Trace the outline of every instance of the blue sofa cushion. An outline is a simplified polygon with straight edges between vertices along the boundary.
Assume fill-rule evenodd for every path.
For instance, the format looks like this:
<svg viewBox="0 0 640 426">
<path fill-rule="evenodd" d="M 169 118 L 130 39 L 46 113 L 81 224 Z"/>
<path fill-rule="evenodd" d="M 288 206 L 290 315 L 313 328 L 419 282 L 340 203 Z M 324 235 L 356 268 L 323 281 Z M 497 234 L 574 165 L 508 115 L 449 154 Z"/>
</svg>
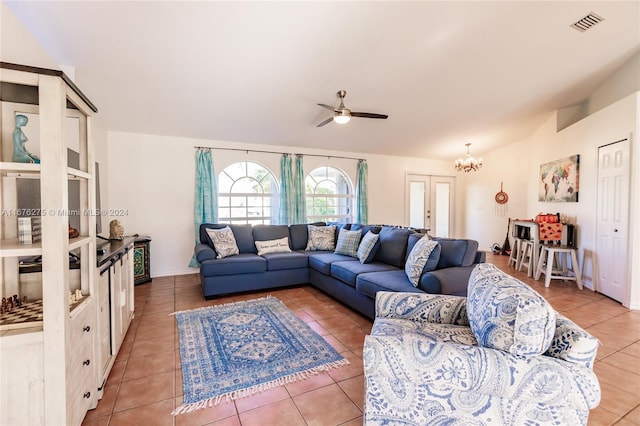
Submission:
<svg viewBox="0 0 640 426">
<path fill-rule="evenodd" d="M 434 237 L 433 239 L 441 244 L 441 255 L 436 269 L 448 268 L 448 267 L 471 266 L 475 260 L 478 247 L 478 242 L 473 240 L 463 239 L 456 239 L 440 238 Z"/>
<path fill-rule="evenodd" d="M 398 268 L 403 268 L 407 249 L 409 235 L 414 232 L 404 228 L 397 228 L 384 226 L 379 233 L 380 246 L 374 258 L 374 260 L 392 265 Z"/>
<path fill-rule="evenodd" d="M 373 272 L 396 270 L 397 268 L 387 264 L 375 262 L 373 263 L 363 264 L 359 262 L 347 261 L 343 262 L 335 262 L 331 264 L 331 276 L 340 280 L 341 281 L 354 287 L 356 286 L 356 278 L 359 274 Z"/>
<path fill-rule="evenodd" d="M 203 224 L 200 227 L 200 241 L 207 244 L 211 247 L 214 248 L 213 242 L 206 231 L 207 228 L 212 229 L 221 229 L 227 226 L 229 226 L 233 232 L 234 237 L 240 253 L 257 253 L 253 236 L 252 224 Z"/>
<path fill-rule="evenodd" d="M 356 290 L 375 300 L 377 292 L 382 291 L 403 292 L 424 293 L 411 284 L 404 271 L 405 270 L 395 270 L 370 273 L 364 273 L 357 276 L 356 281 Z"/>
<path fill-rule="evenodd" d="M 276 270 L 280 270 L 302 268 L 308 267 L 308 257 L 306 254 L 297 252 L 292 252 L 288 253 L 272 253 L 264 254 L 261 256 L 267 260 L 267 270 L 271 271 Z"/>
<path fill-rule="evenodd" d="M 306 248 L 308 240 L 308 228 L 307 224 L 294 224 L 289 226 L 290 238 L 290 245 L 293 250 L 303 250 Z M 323 222 L 317 222 L 310 224 L 316 226 L 323 226 L 326 224 Z"/>
<path fill-rule="evenodd" d="M 355 231 L 360 230 L 362 235 L 366 235 L 366 233 L 370 231 L 374 233 L 375 234 L 379 234 L 381 230 L 382 227 L 377 225 L 369 225 L 355 224 L 351 224 L 349 228 L 350 230 Z"/>
<path fill-rule="evenodd" d="M 231 275 L 266 272 L 267 268 L 267 262 L 264 258 L 257 255 L 258 254 L 241 253 L 241 254 L 225 258 L 206 261 L 202 262 L 200 266 L 200 273 L 204 276 L 216 276 Z"/>
<path fill-rule="evenodd" d="M 289 238 L 289 226 L 285 225 L 264 225 L 261 224 L 253 226 L 253 237 L 255 241 L 267 241 L 279 239 L 286 237 Z M 254 250 L 255 248 L 255 242 L 254 244 Z"/>
<path fill-rule="evenodd" d="M 309 252 L 308 257 L 309 267 L 314 269 L 326 275 L 330 275 L 331 271 L 331 264 L 335 262 L 346 261 L 357 261 L 357 259 L 347 256 L 325 251 L 326 252 Z"/>
</svg>

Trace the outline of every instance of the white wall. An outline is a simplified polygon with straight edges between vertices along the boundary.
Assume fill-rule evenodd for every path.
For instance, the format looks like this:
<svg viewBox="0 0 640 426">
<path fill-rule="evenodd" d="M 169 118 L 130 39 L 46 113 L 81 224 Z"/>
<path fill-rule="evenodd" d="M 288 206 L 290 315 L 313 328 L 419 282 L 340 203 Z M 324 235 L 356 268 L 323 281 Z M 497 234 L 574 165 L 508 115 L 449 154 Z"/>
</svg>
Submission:
<svg viewBox="0 0 640 426">
<path fill-rule="evenodd" d="M 367 159 L 369 172 L 369 223 L 404 224 L 404 189 L 406 172 L 443 175 L 453 175 L 453 168 L 450 162 L 412 158 L 370 155 L 346 152 L 342 153 L 277 146 L 266 147 L 261 145 L 115 132 L 108 132 L 109 154 L 109 197 L 111 210 L 127 210 L 127 215 L 119 218 L 127 234 L 149 235 L 153 239 L 151 245 L 151 276 L 161 276 L 196 272 L 186 267 L 193 253 L 194 241 L 194 225 L 193 214 L 195 183 L 195 146 L 201 146 L 324 155 L 320 157 L 304 156 L 304 169 L 306 173 L 319 166 L 328 165 L 342 169 L 355 184 L 357 163 L 353 160 L 326 157 L 333 155 Z M 219 173 L 227 166 L 238 161 L 255 161 L 267 166 L 280 181 L 280 155 L 262 153 L 213 150 L 215 173 Z M 458 228 L 456 234 L 461 235 Z"/>
<path fill-rule="evenodd" d="M 529 138 L 487 154 L 484 168 L 465 181 L 464 196 L 467 200 L 465 223 L 465 232 L 468 237 L 478 239 L 483 247 L 488 247 L 495 240 L 494 235 L 500 235 L 504 238 L 507 222 L 501 223 L 485 206 L 498 186 L 500 180 L 505 179 L 505 191 L 509 193 L 509 217 L 530 219 L 540 212 L 566 214 L 578 230 L 579 260 L 583 269 L 583 279 L 587 287 L 593 288 L 594 263 L 597 262 L 596 247 L 597 158 L 598 147 L 631 136 L 632 167 L 631 186 L 629 279 L 631 283 L 630 292 L 624 304 L 636 309 L 640 308 L 640 265 L 638 258 L 640 252 L 639 219 L 640 200 L 639 196 L 640 182 L 638 166 L 640 162 L 640 151 L 638 144 L 640 97 L 640 91 L 606 107 L 557 133 L 555 113 Z M 575 154 L 580 154 L 579 203 L 567 203 L 538 202 L 538 178 L 540 165 L 555 160 Z"/>
</svg>

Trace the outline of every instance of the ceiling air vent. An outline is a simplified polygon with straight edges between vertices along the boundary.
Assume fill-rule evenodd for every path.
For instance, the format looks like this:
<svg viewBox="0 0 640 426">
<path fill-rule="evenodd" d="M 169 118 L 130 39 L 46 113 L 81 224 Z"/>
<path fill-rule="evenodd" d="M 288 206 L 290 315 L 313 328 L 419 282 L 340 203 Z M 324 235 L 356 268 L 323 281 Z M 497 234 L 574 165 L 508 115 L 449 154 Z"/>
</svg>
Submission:
<svg viewBox="0 0 640 426">
<path fill-rule="evenodd" d="M 583 32 L 589 29 L 604 20 L 604 18 L 592 12 L 590 13 L 571 25 L 574 28 L 579 31 Z"/>
</svg>

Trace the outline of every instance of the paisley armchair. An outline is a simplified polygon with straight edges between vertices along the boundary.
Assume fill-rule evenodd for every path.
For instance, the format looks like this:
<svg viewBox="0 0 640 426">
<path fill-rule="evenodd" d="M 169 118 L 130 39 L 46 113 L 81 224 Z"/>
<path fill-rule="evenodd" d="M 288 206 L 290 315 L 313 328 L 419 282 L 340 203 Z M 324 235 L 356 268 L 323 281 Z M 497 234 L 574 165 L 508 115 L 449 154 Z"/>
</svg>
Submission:
<svg viewBox="0 0 640 426">
<path fill-rule="evenodd" d="M 469 280 L 468 298 L 427 294 L 378 292 L 376 299 L 376 318 L 370 335 L 366 337 L 364 352 L 365 386 L 365 424 L 458 425 L 586 425 L 589 411 L 600 403 L 600 386 L 592 369 L 599 342 L 576 324 L 553 310 L 546 300 L 526 285 L 489 264 L 480 264 L 474 269 Z"/>
</svg>

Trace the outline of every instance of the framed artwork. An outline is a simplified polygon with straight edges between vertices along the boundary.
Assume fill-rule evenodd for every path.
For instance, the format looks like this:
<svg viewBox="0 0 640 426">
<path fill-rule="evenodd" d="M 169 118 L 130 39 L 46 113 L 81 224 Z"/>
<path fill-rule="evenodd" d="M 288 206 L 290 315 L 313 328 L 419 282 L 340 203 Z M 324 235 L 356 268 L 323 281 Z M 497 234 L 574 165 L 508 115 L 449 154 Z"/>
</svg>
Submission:
<svg viewBox="0 0 640 426">
<path fill-rule="evenodd" d="M 579 176 L 579 155 L 574 155 L 569 157 L 543 164 L 540 167 L 539 195 L 538 200 L 549 202 L 578 202 Z"/>
</svg>

